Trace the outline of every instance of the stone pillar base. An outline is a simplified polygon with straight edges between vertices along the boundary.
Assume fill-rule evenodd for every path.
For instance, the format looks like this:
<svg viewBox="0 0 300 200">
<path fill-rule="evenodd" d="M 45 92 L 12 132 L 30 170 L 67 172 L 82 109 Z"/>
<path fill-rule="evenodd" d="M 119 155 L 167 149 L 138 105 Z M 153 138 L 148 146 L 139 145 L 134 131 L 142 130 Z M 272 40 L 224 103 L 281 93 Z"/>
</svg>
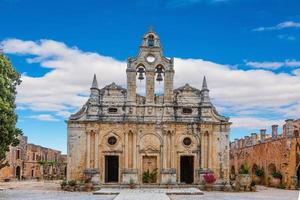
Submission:
<svg viewBox="0 0 300 200">
<path fill-rule="evenodd" d="M 162 169 L 161 172 L 161 184 L 176 184 L 176 169 L 172 168 L 167 168 L 169 169 Z"/>
<path fill-rule="evenodd" d="M 124 169 L 124 170 L 122 174 L 122 183 L 125 184 L 130 184 L 131 180 L 132 181 L 136 184 L 138 183 L 138 173 L 137 169 Z"/>
<path fill-rule="evenodd" d="M 88 178 L 91 178 L 91 183 L 92 181 L 93 185 L 99 185 L 100 183 L 100 174 L 99 169 L 93 168 L 88 168 L 90 169 L 86 169 L 83 171 L 84 175 Z"/>
</svg>

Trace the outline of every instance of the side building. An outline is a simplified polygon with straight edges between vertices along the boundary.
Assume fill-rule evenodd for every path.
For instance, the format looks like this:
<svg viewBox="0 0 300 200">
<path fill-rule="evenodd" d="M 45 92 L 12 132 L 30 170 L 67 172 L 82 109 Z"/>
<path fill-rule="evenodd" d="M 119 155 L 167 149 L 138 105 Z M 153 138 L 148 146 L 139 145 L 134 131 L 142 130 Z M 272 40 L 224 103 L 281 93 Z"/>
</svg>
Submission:
<svg viewBox="0 0 300 200">
<path fill-rule="evenodd" d="M 252 133 L 251 136 L 246 136 L 242 139 L 235 139 L 235 141 L 230 143 L 230 168 L 231 166 L 230 174 L 233 179 L 242 165 L 248 165 L 251 176 L 254 176 L 257 168 L 263 169 L 264 173 L 262 183 L 268 185 L 271 177 L 274 172 L 278 172 L 282 175 L 282 179 L 281 183 L 289 189 L 294 189 L 299 187 L 300 179 L 300 140 L 299 136 L 300 130 L 300 119 L 296 120 L 288 119 L 283 126 L 283 133 L 278 136 L 278 125 L 272 125 L 272 134 L 267 134 L 265 129 L 260 129 L 260 134 Z"/>
<path fill-rule="evenodd" d="M 8 165 L 0 170 L 0 180 L 25 179 L 62 179 L 66 177 L 66 164 L 67 156 L 60 153 L 60 151 L 48 148 L 33 144 L 27 142 L 28 138 L 25 136 L 19 136 L 20 143 L 15 147 L 10 147 L 10 151 L 6 155 L 6 160 Z"/>
</svg>

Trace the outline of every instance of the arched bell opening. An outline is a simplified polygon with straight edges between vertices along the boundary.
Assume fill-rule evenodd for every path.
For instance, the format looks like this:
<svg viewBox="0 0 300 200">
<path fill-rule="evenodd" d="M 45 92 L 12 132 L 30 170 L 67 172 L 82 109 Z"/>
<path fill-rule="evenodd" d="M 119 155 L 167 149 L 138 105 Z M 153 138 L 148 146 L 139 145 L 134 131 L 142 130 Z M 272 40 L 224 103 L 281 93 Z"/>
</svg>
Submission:
<svg viewBox="0 0 300 200">
<path fill-rule="evenodd" d="M 155 95 L 160 95 L 164 93 L 164 88 L 165 70 L 163 66 L 161 65 L 157 65 L 155 69 Z"/>
<path fill-rule="evenodd" d="M 148 43 L 149 48 L 150 47 L 154 46 L 154 35 L 153 34 L 149 34 L 147 39 L 148 39 L 147 43 Z"/>
<path fill-rule="evenodd" d="M 137 66 L 136 71 L 136 93 L 140 95 L 145 96 L 146 92 L 146 79 L 145 81 L 146 77 L 145 78 L 146 71 L 144 65 L 141 64 Z"/>
</svg>

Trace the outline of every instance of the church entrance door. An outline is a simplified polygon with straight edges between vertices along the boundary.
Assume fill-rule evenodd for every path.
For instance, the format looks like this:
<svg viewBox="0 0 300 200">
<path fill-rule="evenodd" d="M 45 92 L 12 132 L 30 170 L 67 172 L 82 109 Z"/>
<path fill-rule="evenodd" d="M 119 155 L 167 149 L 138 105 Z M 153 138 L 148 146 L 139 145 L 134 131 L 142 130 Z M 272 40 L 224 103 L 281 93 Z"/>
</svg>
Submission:
<svg viewBox="0 0 300 200">
<path fill-rule="evenodd" d="M 194 156 L 181 156 L 180 159 L 180 182 L 183 183 L 189 184 L 193 183 L 194 175 Z"/>
<path fill-rule="evenodd" d="M 105 156 L 105 182 L 108 183 L 118 182 L 119 172 L 119 156 L 109 155 L 110 156 Z"/>
</svg>

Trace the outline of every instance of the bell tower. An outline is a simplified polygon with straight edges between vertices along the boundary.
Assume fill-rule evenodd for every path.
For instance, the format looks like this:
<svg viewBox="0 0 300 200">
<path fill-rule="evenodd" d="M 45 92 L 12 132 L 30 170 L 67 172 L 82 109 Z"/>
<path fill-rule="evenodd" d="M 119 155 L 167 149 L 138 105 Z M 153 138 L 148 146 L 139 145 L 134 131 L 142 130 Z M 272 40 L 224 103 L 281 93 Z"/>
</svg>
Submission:
<svg viewBox="0 0 300 200">
<path fill-rule="evenodd" d="M 138 55 L 134 58 L 129 58 L 126 73 L 127 71 L 127 103 L 131 104 L 136 102 L 136 79 L 141 80 L 145 79 L 146 83 L 145 85 L 146 89 L 145 99 L 147 100 L 144 102 L 148 105 L 155 105 L 155 82 L 158 81 L 159 82 L 164 81 L 164 90 L 163 95 L 164 99 L 164 103 L 171 103 L 173 100 L 173 80 L 174 74 L 173 63 L 173 59 L 169 59 L 163 56 L 163 50 L 161 45 L 159 36 L 154 32 L 152 28 L 149 28 L 148 32 L 143 35 L 141 46 L 140 44 Z"/>
</svg>

